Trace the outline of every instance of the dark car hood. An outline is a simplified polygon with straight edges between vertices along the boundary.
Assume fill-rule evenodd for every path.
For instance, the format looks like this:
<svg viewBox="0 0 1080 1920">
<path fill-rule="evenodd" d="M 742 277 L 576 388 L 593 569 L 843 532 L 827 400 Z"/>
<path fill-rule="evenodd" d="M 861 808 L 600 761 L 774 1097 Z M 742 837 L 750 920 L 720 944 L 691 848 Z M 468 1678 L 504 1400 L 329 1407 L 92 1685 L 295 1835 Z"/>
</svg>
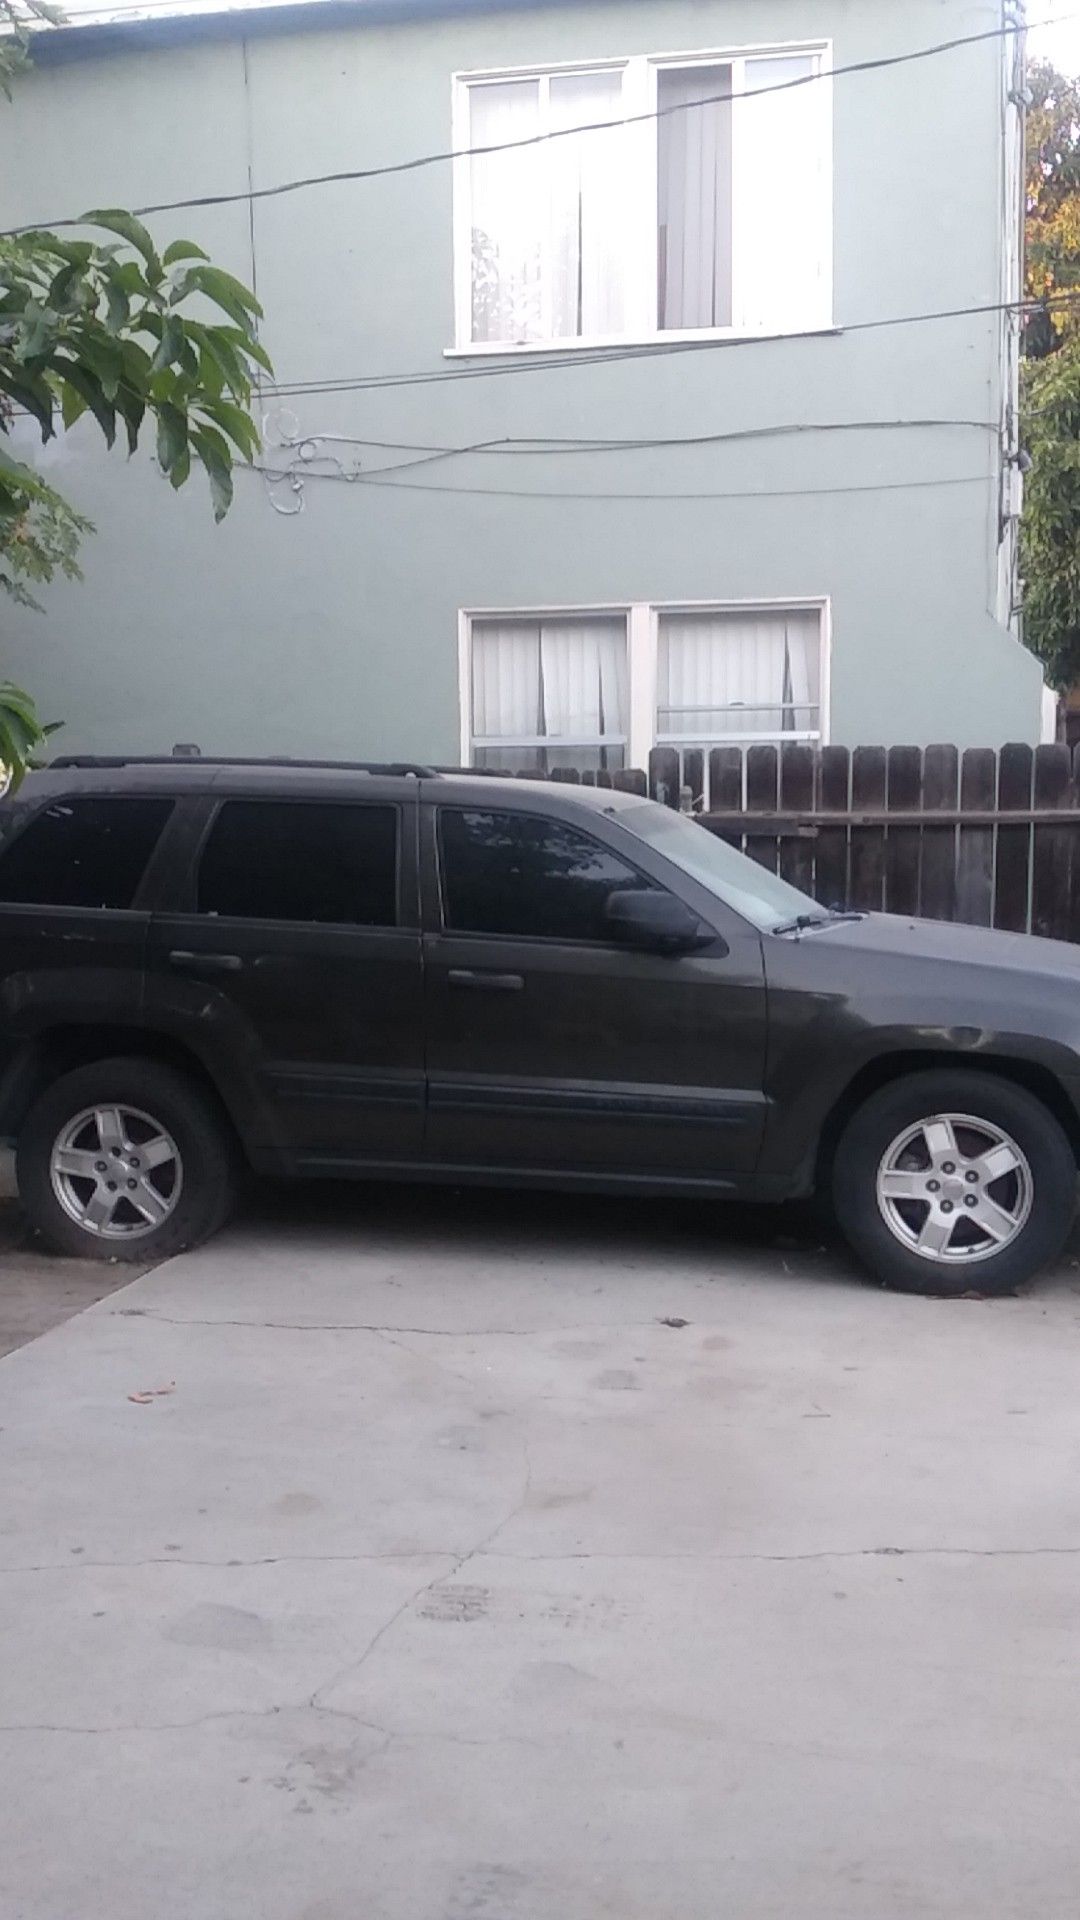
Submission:
<svg viewBox="0 0 1080 1920">
<path fill-rule="evenodd" d="M 997 971 L 1049 976 L 1080 982 L 1080 945 L 967 925 L 870 912 L 857 920 L 837 921 L 826 928 L 795 936 L 776 936 L 784 939 L 820 943 L 823 949 L 885 959 L 939 961 Z"/>
</svg>

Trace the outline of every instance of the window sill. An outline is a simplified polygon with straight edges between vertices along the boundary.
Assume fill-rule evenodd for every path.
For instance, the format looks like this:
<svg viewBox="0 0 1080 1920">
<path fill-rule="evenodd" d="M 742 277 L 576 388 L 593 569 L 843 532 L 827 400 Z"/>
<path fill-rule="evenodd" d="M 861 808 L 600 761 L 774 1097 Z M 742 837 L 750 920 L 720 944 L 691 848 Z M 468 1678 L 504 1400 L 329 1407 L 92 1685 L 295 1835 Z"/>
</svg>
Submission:
<svg viewBox="0 0 1080 1920">
<path fill-rule="evenodd" d="M 830 321 L 813 327 L 771 330 L 734 328 L 661 331 L 613 336 L 561 338 L 546 341 L 510 342 L 475 342 L 443 348 L 443 358 L 504 358 L 516 356 L 545 356 L 555 354 L 610 351 L 614 354 L 625 348 L 660 348 L 669 344 L 744 342 L 831 337 L 842 333 L 843 327 Z"/>
</svg>

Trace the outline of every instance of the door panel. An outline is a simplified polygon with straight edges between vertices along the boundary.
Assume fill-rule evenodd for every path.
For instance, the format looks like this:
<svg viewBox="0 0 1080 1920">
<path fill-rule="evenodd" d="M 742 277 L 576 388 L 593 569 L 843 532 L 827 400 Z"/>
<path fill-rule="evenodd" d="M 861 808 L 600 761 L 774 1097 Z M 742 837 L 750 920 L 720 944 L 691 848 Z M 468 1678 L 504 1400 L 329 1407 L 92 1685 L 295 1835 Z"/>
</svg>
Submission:
<svg viewBox="0 0 1080 1920">
<path fill-rule="evenodd" d="M 152 923 L 148 962 L 148 1013 L 159 1000 L 205 1053 L 208 1041 L 242 1084 L 261 1144 L 280 1146 L 300 1159 L 323 1163 L 415 1159 L 422 1147 L 424 1086 L 420 935 L 417 924 L 390 926 L 311 921 L 317 912 L 415 920 L 415 806 L 236 800 L 226 801 L 208 835 L 188 910 L 159 912 Z M 388 885 L 383 870 L 387 847 L 370 849 L 373 811 L 397 820 L 398 866 L 396 882 Z M 265 916 L 260 909 L 275 905 L 307 920 Z"/>
<path fill-rule="evenodd" d="M 428 1152 L 444 1162 L 725 1181 L 745 1176 L 756 1160 L 764 1116 L 765 999 L 760 941 L 734 917 L 714 947 L 676 958 L 631 951 L 594 939 L 519 937 L 458 929 L 431 931 L 425 938 L 429 1090 Z M 536 835 L 516 869 L 531 914 L 541 891 L 547 922 L 569 931 L 582 908 L 561 896 L 557 874 L 539 875 Z M 557 849 L 563 878 L 597 877 L 598 898 L 617 878 L 624 854 L 592 836 L 601 851 L 591 869 L 585 852 L 575 869 L 561 822 Z M 453 884 L 457 824 L 442 851 L 450 913 L 461 919 L 486 913 L 480 892 Z M 506 896 L 505 831 L 488 871 L 495 896 Z M 437 860 L 436 836 L 428 832 L 425 859 Z M 635 884 L 657 886 L 655 877 L 641 873 Z M 594 936 L 589 907 L 581 924 Z"/>
</svg>

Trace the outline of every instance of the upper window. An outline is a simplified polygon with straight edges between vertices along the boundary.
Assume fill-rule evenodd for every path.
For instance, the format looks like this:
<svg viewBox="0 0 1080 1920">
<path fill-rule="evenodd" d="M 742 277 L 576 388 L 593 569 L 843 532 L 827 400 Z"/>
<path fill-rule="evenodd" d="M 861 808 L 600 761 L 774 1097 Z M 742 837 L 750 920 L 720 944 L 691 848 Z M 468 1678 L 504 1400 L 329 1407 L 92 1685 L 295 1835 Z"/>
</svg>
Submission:
<svg viewBox="0 0 1080 1920">
<path fill-rule="evenodd" d="M 473 618 L 470 635 L 470 764 L 504 771 L 549 774 L 565 767 L 614 770 L 625 765 L 628 718 L 628 676 L 626 615 Z"/>
<path fill-rule="evenodd" d="M 438 820 L 445 925 L 452 931 L 568 941 L 611 941 L 603 911 L 609 894 L 618 890 L 654 890 L 654 885 L 590 836 L 558 820 L 525 813 L 442 808 Z"/>
<path fill-rule="evenodd" d="M 150 857 L 174 804 L 166 798 L 86 798 L 58 801 L 36 814 L 0 857 L 0 902 L 85 908 L 127 909 L 131 906 Z"/>
<path fill-rule="evenodd" d="M 397 813 L 393 807 L 366 804 L 230 800 L 224 804 L 216 817 L 202 855 L 198 880 L 198 908 L 201 913 L 250 919 L 390 927 L 397 923 Z"/>
<path fill-rule="evenodd" d="M 590 70 L 542 72 L 519 77 L 463 78 L 461 146 L 471 149 L 457 175 L 458 345 L 522 345 L 679 331 L 786 331 L 825 325 L 829 322 L 830 112 L 820 50 L 674 62 L 636 58 Z"/>
<path fill-rule="evenodd" d="M 821 726 L 821 618 L 819 609 L 750 609 L 715 611 L 660 611 L 657 632 L 657 744 L 712 746 L 729 741 L 820 738 Z"/>
</svg>

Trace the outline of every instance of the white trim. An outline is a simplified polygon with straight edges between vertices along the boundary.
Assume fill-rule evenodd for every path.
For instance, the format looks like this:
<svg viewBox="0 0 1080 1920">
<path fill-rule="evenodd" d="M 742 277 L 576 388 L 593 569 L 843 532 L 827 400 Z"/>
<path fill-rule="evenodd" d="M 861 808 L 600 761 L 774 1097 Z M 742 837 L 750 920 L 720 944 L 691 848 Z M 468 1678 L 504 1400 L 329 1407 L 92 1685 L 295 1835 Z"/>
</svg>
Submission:
<svg viewBox="0 0 1080 1920">
<path fill-rule="evenodd" d="M 456 71 L 451 79 L 451 143 L 453 154 L 454 344 L 443 349 L 444 358 L 556 353 L 662 342 L 769 339 L 841 332 L 833 322 L 833 182 L 834 158 L 831 37 L 726 47 Z M 661 329 L 657 324 L 657 232 L 658 158 L 656 137 L 636 141 L 623 179 L 627 225 L 646 234 L 626 262 L 626 331 L 612 335 L 584 337 L 544 337 L 534 341 L 476 341 L 472 339 L 471 145 L 470 90 L 517 80 L 535 80 L 540 90 L 541 127 L 548 125 L 544 95 L 551 77 L 587 73 L 621 73 L 623 116 L 644 135 L 656 127 L 657 77 L 661 68 L 731 67 L 733 101 L 744 97 L 746 61 L 806 57 L 818 63 L 814 79 L 806 83 L 820 89 L 821 149 L 823 172 L 820 213 L 820 283 L 809 292 L 808 309 L 821 308 L 820 324 L 763 329 L 737 325 L 715 329 Z M 739 167 L 736 115 L 734 119 L 732 267 L 733 297 L 738 301 L 739 220 L 737 211 Z M 543 275 L 541 295 L 550 300 L 549 276 Z"/>
<path fill-rule="evenodd" d="M 829 743 L 831 731 L 832 661 L 832 601 L 827 593 L 789 596 L 692 599 L 587 603 L 579 602 L 521 606 L 474 606 L 458 610 L 458 672 L 461 765 L 469 766 L 475 746 L 527 746 L 541 743 L 533 739 L 486 738 L 474 740 L 471 729 L 471 638 L 473 620 L 529 621 L 549 616 L 624 618 L 626 622 L 629 700 L 627 733 L 607 736 L 604 741 L 576 741 L 549 735 L 543 743 L 556 748 L 579 745 L 625 744 L 628 767 L 647 767 L 650 749 L 659 744 L 683 749 L 728 744 Z M 724 613 L 785 611 L 817 613 L 819 625 L 818 729 L 726 734 L 711 733 L 705 738 L 657 732 L 656 686 L 659 622 L 663 614 L 698 611 Z"/>
<path fill-rule="evenodd" d="M 460 766 L 467 767 L 470 763 L 472 744 L 472 676 L 471 615 L 463 610 L 458 613 L 458 669 Z"/>
<path fill-rule="evenodd" d="M 472 357 L 500 358 L 511 355 L 540 355 L 663 344 L 668 342 L 763 341 L 839 336 L 844 330 L 841 325 L 830 322 L 809 328 L 757 330 L 736 327 L 709 329 L 669 329 L 620 335 L 565 337 L 533 342 L 469 342 L 464 345 L 443 348 L 442 357 L 450 359 Z"/>
<path fill-rule="evenodd" d="M 656 66 L 707 66 L 726 63 L 733 59 L 796 56 L 800 54 L 827 56 L 831 64 L 833 42 L 829 36 L 784 41 L 757 42 L 704 50 L 699 48 L 590 58 L 581 57 L 567 61 L 545 61 L 522 65 L 455 70 L 451 76 L 454 87 L 521 79 L 539 78 L 542 74 L 558 75 L 626 68 L 632 61 L 642 60 Z"/>
<path fill-rule="evenodd" d="M 629 729 L 628 760 L 630 766 L 645 767 L 655 734 L 656 710 L 656 676 L 657 614 L 652 606 L 639 603 L 628 608 Z"/>
</svg>

